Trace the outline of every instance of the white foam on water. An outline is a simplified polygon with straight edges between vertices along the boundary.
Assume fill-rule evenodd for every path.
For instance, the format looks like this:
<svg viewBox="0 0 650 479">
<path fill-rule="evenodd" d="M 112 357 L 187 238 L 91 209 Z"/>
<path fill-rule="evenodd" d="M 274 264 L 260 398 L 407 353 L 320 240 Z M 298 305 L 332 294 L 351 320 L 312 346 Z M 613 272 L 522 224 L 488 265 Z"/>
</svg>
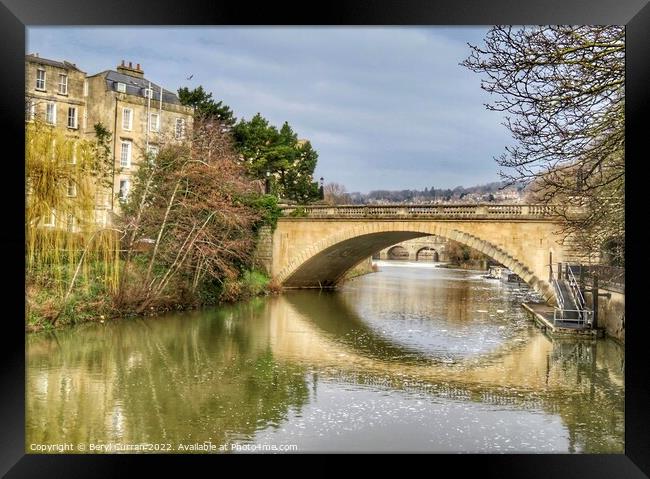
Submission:
<svg viewBox="0 0 650 479">
<path fill-rule="evenodd" d="M 418 268 L 422 268 L 431 269 L 441 267 L 439 266 L 448 263 L 437 262 L 439 263 L 427 262 L 401 261 L 373 260 L 373 265 L 377 265 L 379 267 L 401 267 Z"/>
</svg>

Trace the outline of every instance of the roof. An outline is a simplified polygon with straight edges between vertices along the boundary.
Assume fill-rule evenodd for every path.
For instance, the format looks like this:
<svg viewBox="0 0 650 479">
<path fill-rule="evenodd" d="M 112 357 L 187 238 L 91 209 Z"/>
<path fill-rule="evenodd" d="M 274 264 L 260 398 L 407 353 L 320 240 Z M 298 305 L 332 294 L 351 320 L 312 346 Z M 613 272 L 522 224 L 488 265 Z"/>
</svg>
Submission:
<svg viewBox="0 0 650 479">
<path fill-rule="evenodd" d="M 53 66 L 64 69 L 70 69 L 78 71 L 83 72 L 82 70 L 78 68 L 75 64 L 65 61 L 61 62 L 54 60 L 39 57 L 32 54 L 25 55 L 26 61 L 47 65 Z"/>
<path fill-rule="evenodd" d="M 107 88 L 113 91 L 117 91 L 117 83 L 122 83 L 126 85 L 126 93 L 142 97 L 145 97 L 145 91 L 149 86 L 153 89 L 152 101 L 159 101 L 161 86 L 149 81 L 145 78 L 140 78 L 131 76 L 112 70 L 106 70 L 92 76 L 103 76 L 106 81 Z M 180 101 L 176 94 L 163 88 L 163 102 L 165 103 L 181 105 Z"/>
</svg>

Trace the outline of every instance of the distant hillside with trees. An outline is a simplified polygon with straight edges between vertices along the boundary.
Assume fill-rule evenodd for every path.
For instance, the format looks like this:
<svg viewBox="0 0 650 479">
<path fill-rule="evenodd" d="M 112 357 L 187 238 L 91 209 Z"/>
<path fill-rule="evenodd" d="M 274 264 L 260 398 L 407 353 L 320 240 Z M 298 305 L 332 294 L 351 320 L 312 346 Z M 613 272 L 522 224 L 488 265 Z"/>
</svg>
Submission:
<svg viewBox="0 0 650 479">
<path fill-rule="evenodd" d="M 466 202 L 517 201 L 525 195 L 523 183 L 511 185 L 503 181 L 498 181 L 469 187 L 458 186 L 452 189 L 446 188 L 426 187 L 422 190 L 415 189 L 395 190 L 374 190 L 367 193 L 354 192 L 347 195 L 351 204 L 417 203 L 428 204 L 448 202 Z"/>
</svg>

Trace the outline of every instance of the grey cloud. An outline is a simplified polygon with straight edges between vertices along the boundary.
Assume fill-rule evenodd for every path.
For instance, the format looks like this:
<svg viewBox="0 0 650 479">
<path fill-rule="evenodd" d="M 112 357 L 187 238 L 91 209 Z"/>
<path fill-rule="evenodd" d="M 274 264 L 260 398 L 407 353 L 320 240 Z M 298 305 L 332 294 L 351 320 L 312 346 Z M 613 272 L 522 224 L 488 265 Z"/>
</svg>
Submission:
<svg viewBox="0 0 650 479">
<path fill-rule="evenodd" d="M 234 28 L 189 27 L 177 28 L 49 28 L 39 27 L 28 29 L 28 49 L 53 58 L 73 61 L 90 73 L 114 67 L 122 58 L 142 63 L 148 76 L 172 90 L 182 86 L 202 85 L 230 106 L 238 117 L 250 118 L 259 111 L 276 125 L 288 121 L 301 138 L 309 138 L 319 153 L 317 175 L 346 185 L 349 190 L 422 188 L 434 177 L 437 188 L 493 181 L 498 178 L 497 168 L 492 158 L 501 153 L 510 140 L 498 114 L 486 111 L 482 105 L 490 99 L 480 88 L 480 79 L 458 65 L 469 53 L 466 42 L 479 43 L 487 27 L 459 28 Z"/>
</svg>

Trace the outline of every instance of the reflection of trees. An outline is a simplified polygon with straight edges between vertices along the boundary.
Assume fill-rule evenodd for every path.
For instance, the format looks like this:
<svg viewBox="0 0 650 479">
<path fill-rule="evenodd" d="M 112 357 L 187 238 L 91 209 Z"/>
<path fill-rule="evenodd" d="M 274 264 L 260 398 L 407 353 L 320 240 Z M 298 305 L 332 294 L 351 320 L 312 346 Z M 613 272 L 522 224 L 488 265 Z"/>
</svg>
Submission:
<svg viewBox="0 0 650 479">
<path fill-rule="evenodd" d="M 191 442 L 209 440 L 216 444 L 225 442 L 231 437 L 245 440 L 261 427 L 276 424 L 285 419 L 290 408 L 300 409 L 308 401 L 309 393 L 301 366 L 277 363 L 268 345 L 263 311 L 264 301 L 219 310 L 210 315 L 205 312 L 195 318 L 171 318 L 132 321 L 103 327 L 92 327 L 72 333 L 58 333 L 30 344 L 27 386 L 27 442 L 93 441 L 156 442 Z"/>
<path fill-rule="evenodd" d="M 578 341 L 556 340 L 550 360 L 552 365 L 573 389 L 570 399 L 560 398 L 552 402 L 554 411 L 562 416 L 569 429 L 571 452 L 612 451 L 623 451 L 624 417 L 624 393 L 623 382 L 624 352 L 611 341 Z"/>
</svg>

